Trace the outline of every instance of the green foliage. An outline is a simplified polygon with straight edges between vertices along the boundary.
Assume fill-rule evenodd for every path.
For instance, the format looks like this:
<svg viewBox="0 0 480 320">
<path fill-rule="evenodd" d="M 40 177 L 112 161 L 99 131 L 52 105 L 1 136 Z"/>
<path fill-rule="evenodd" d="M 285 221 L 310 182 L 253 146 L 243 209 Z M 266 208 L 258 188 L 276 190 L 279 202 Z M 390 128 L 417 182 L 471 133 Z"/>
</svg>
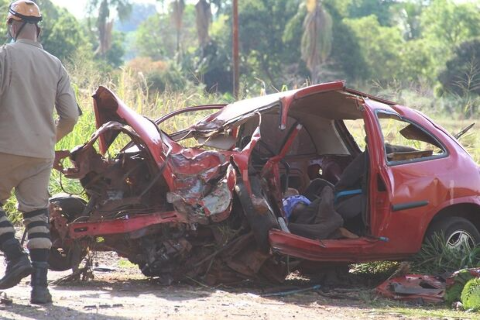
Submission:
<svg viewBox="0 0 480 320">
<path fill-rule="evenodd" d="M 299 47 L 301 43 L 301 39 L 303 31 L 303 25 L 307 11 L 305 5 L 300 5 L 298 10 L 296 14 L 289 20 L 285 26 L 285 29 L 282 36 L 282 42 L 287 43 L 293 42 Z"/>
<path fill-rule="evenodd" d="M 354 264 L 351 269 L 350 272 L 354 274 L 373 275 L 377 276 L 386 275 L 390 275 L 398 268 L 399 264 L 398 262 L 386 261 L 376 261 L 374 262 Z"/>
<path fill-rule="evenodd" d="M 176 30 L 173 24 L 170 16 L 171 12 L 159 13 L 150 17 L 140 25 L 136 33 L 136 45 L 139 49 L 140 55 L 150 57 L 155 60 L 175 59 L 177 54 L 177 37 Z M 180 43 L 181 52 L 189 51 L 190 46 L 194 46 L 198 43 L 195 29 L 195 10 L 193 5 L 186 5 L 183 15 Z"/>
<path fill-rule="evenodd" d="M 421 24 L 420 20 L 424 7 L 422 0 L 413 0 L 411 1 L 407 1 L 397 2 L 394 7 L 393 5 L 390 9 L 392 17 L 391 20 L 401 28 L 404 38 L 410 40 L 419 38 L 421 34 Z"/>
<path fill-rule="evenodd" d="M 64 9 L 59 10 L 59 17 L 54 20 L 49 20 L 48 25 L 49 29 L 45 28 L 41 39 L 45 50 L 64 61 L 72 57 L 76 51 L 82 52 L 82 54 L 93 56 L 91 47 L 85 35 L 85 30 L 83 30 L 76 19 Z M 45 20 L 50 19 L 46 15 Z"/>
<path fill-rule="evenodd" d="M 6 16 L 8 11 L 8 7 L 10 3 L 10 1 L 8 0 L 0 0 L 0 16 L 2 19 L 0 25 L 0 36 L 1 34 L 0 40 L 1 38 L 0 43 L 7 41 L 7 30 L 6 25 L 7 24 L 3 23 L 5 20 L 3 20 Z"/>
<path fill-rule="evenodd" d="M 173 29 L 170 23 L 170 18 L 165 14 L 157 14 L 150 17 L 140 25 L 136 33 L 136 45 L 141 56 L 149 57 L 155 60 L 159 60 L 172 59 L 175 55 L 175 38 Z"/>
<path fill-rule="evenodd" d="M 188 81 L 182 73 L 178 64 L 159 61 L 153 61 L 149 58 L 136 58 L 127 65 L 129 70 L 140 75 L 140 79 L 145 82 L 145 84 L 148 90 L 156 92 L 173 91 L 179 91 L 185 89 L 189 85 Z"/>
<path fill-rule="evenodd" d="M 239 2 L 239 20 L 241 21 L 239 33 L 240 37 L 241 52 L 244 58 L 244 72 L 247 73 L 252 81 L 256 78 L 267 82 L 276 88 L 280 88 L 284 84 L 289 85 L 288 80 L 285 79 L 284 68 L 293 63 L 298 63 L 299 57 L 299 48 L 292 48 L 290 44 L 285 45 L 283 41 L 283 31 L 290 20 L 296 13 L 298 9 L 299 0 L 247 0 Z"/>
<path fill-rule="evenodd" d="M 233 89 L 233 80 L 231 70 L 231 66 L 232 62 L 226 48 L 216 41 L 211 39 L 204 47 L 199 49 L 201 52 L 196 55 L 200 58 L 195 63 L 195 72 L 197 79 L 199 79 L 205 84 L 206 88 L 209 92 L 231 92 Z"/>
<path fill-rule="evenodd" d="M 433 0 L 429 6 L 424 10 L 421 16 L 422 36 L 430 45 L 431 55 L 438 70 L 443 68 L 444 63 L 448 60 L 455 47 L 468 40 L 480 35 L 480 16 L 478 13 L 478 8 L 472 3 L 457 3 L 452 0 Z"/>
<path fill-rule="evenodd" d="M 399 81 L 407 87 L 413 82 L 434 87 L 437 76 L 453 50 L 454 43 L 471 39 L 479 33 L 479 19 L 474 4 L 444 0 L 425 1 L 421 0 L 347 0 L 343 1 L 327 0 L 317 2 L 324 19 L 306 19 L 311 22 L 331 23 L 331 34 L 322 32 L 321 23 L 311 23 L 310 32 L 304 34 L 303 24 L 308 14 L 304 0 L 246 0 L 239 3 L 241 71 L 242 87 L 256 92 L 261 87 L 277 90 L 284 85 L 291 87 L 302 85 L 311 77 L 314 64 L 320 81 L 330 81 L 336 79 L 345 79 L 362 84 L 371 80 L 381 83 Z M 188 75 L 193 74 L 210 89 L 217 84 L 224 83 L 231 71 L 231 2 L 208 1 L 217 9 L 209 32 L 213 41 L 205 51 L 199 49 L 195 37 L 194 12 L 188 17 L 188 3 L 186 6 L 181 33 L 183 37 L 181 55 L 176 55 L 175 29 L 170 22 L 170 12 L 163 13 L 150 22 L 146 22 L 138 32 L 137 43 L 142 55 L 149 56 L 156 60 L 176 59 L 182 66 L 182 72 Z M 304 52 L 304 58 L 311 57 L 306 64 L 301 58 L 301 47 Z M 230 84 L 219 90 L 229 90 Z"/>
<path fill-rule="evenodd" d="M 468 246 L 464 246 L 462 250 L 451 248 L 448 244 L 443 234 L 436 233 L 431 239 L 427 239 L 423 245 L 420 252 L 415 255 L 412 259 L 413 263 L 413 268 L 416 272 L 435 275 L 436 274 L 442 274 L 446 272 L 452 272 L 466 268 L 477 267 L 480 263 L 480 247 L 470 248 Z"/>
<path fill-rule="evenodd" d="M 461 299 L 462 290 L 464 289 L 466 283 L 473 278 L 473 275 L 466 269 L 465 269 L 458 271 L 458 273 L 453 277 L 454 282 L 451 286 L 446 289 L 445 296 L 444 298 L 447 305 L 451 305 L 453 302 L 460 301 Z"/>
<path fill-rule="evenodd" d="M 465 95 L 471 93 L 480 94 L 480 39 L 477 38 L 473 40 L 464 42 L 456 48 L 453 56 L 446 64 L 446 68 L 439 74 L 439 80 L 445 91 L 452 92 L 458 95 Z"/>
<path fill-rule="evenodd" d="M 461 295 L 461 299 L 464 309 L 469 310 L 480 310 L 480 278 L 476 278 L 468 281 L 462 291 Z"/>
<path fill-rule="evenodd" d="M 364 79 L 382 80 L 393 79 L 397 78 L 401 67 L 400 60 L 400 54 L 404 41 L 400 31 L 397 27 L 387 27 L 381 26 L 375 16 L 368 16 L 360 19 L 346 19 L 345 23 L 358 40 L 361 51 L 361 58 L 366 61 L 367 69 Z"/>
<path fill-rule="evenodd" d="M 391 17 L 390 8 L 397 3 L 395 0 L 351 0 L 348 8 L 349 14 L 349 18 L 354 18 L 354 19 L 366 17 L 372 15 L 374 15 L 382 26 L 387 26 L 391 25 Z"/>
<path fill-rule="evenodd" d="M 113 34 L 113 39 L 111 47 L 106 53 L 104 62 L 105 61 L 106 62 L 108 66 L 110 66 L 114 68 L 117 68 L 124 64 L 123 63 L 123 58 L 125 51 L 123 47 L 124 35 L 123 33 L 115 32 Z"/>
<path fill-rule="evenodd" d="M 79 22 L 76 18 L 65 9 L 56 7 L 50 0 L 38 0 L 37 2 L 41 9 L 43 19 L 40 25 L 42 29 L 40 40 L 45 50 L 56 56 L 63 61 L 70 59 L 76 52 L 80 52 L 85 55 L 94 56 L 91 52 L 92 48 L 89 43 L 86 34 L 86 30 Z"/>
<path fill-rule="evenodd" d="M 333 19 L 333 33 L 332 52 L 329 59 L 330 63 L 328 67 L 335 76 L 331 79 L 327 79 L 325 80 L 344 79 L 348 81 L 354 81 L 358 79 L 367 79 L 368 73 L 368 67 L 366 63 L 366 58 L 362 54 L 361 48 L 359 44 L 359 40 L 352 31 L 350 27 L 346 24 L 341 15 L 334 6 L 330 6 L 327 2 L 326 7 L 331 14 Z"/>
<path fill-rule="evenodd" d="M 431 49 L 428 42 L 423 39 L 413 39 L 403 43 L 403 45 L 400 49 L 399 56 L 399 63 L 395 73 L 396 77 L 404 81 L 420 83 L 424 78 L 433 82 L 435 73 L 434 67 L 431 54 Z"/>
<path fill-rule="evenodd" d="M 126 259 L 122 258 L 118 260 L 118 267 L 122 269 L 138 269 L 138 265 L 133 263 Z"/>
<path fill-rule="evenodd" d="M 152 72 L 148 73 L 146 78 L 148 86 L 150 90 L 162 92 L 166 90 L 170 90 L 177 91 L 183 90 L 187 85 L 187 80 L 182 73 L 177 64 L 173 64 L 166 70 L 162 72 Z"/>
<path fill-rule="evenodd" d="M 421 21 L 423 28 L 423 36 L 436 42 L 443 47 L 440 49 L 453 48 L 466 40 L 480 35 L 480 17 L 478 14 L 478 9 L 474 3 L 457 3 L 451 0 L 433 0 L 429 6 L 424 11 L 421 17 Z"/>
</svg>

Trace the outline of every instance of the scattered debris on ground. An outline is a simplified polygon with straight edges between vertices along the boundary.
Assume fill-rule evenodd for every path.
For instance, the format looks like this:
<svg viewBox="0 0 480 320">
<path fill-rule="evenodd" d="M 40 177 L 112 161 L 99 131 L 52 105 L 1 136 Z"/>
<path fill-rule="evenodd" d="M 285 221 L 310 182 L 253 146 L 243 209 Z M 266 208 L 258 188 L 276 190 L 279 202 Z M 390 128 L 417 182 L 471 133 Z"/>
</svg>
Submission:
<svg viewBox="0 0 480 320">
<path fill-rule="evenodd" d="M 379 294 L 391 299 L 414 302 L 419 304 L 432 303 L 445 303 L 458 311 L 463 309 L 474 311 L 480 310 L 480 267 L 460 270 L 456 272 L 441 276 L 437 276 L 414 274 L 409 274 L 391 277 L 377 287 L 376 290 Z"/>
</svg>

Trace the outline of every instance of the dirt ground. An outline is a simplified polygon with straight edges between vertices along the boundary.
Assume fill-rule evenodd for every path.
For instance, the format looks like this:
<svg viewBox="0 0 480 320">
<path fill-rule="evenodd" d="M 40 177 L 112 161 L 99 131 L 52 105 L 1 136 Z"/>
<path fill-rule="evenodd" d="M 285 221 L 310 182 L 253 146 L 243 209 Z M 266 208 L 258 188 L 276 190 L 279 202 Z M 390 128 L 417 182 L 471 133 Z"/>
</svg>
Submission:
<svg viewBox="0 0 480 320">
<path fill-rule="evenodd" d="M 298 319 L 388 319 L 411 318 L 400 314 L 372 307 L 372 299 L 376 299 L 369 288 L 357 288 L 353 293 L 351 288 L 336 289 L 344 291 L 318 291 L 310 290 L 284 296 L 264 296 L 265 292 L 276 292 L 314 286 L 313 280 L 290 280 L 280 287 L 272 285 L 261 287 L 255 284 L 243 284 L 239 287 L 232 288 L 222 286 L 214 288 L 192 283 L 192 285 L 180 284 L 169 286 L 162 286 L 153 279 L 146 278 L 135 268 L 124 263 L 113 253 L 104 253 L 96 260 L 99 264 L 93 280 L 51 284 L 50 289 L 53 296 L 53 304 L 44 306 L 33 305 L 29 303 L 30 288 L 28 278 L 15 288 L 5 290 L 0 301 L 0 319 L 135 319 Z M 49 273 L 49 280 L 54 281 L 69 275 L 71 271 Z M 3 275 L 4 269 L 3 263 L 0 270 Z M 332 292 L 336 292 L 333 297 L 328 297 Z"/>
</svg>

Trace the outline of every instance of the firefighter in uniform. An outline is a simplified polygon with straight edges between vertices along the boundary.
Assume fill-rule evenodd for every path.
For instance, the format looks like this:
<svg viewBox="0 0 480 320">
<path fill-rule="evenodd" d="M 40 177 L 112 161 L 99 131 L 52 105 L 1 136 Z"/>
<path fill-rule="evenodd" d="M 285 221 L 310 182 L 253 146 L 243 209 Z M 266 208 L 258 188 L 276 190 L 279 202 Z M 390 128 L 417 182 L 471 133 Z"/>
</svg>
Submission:
<svg viewBox="0 0 480 320">
<path fill-rule="evenodd" d="M 40 30 L 38 24 L 42 19 L 39 7 L 32 1 L 20 0 L 10 4 L 7 19 L 8 32 L 15 42 L 0 47 L 0 202 L 2 207 L 14 189 L 19 211 L 23 214 L 24 224 L 28 234 L 28 248 L 31 258 L 25 253 L 15 235 L 15 230 L 0 206 L 0 248 L 4 253 L 7 264 L 4 277 L 0 281 L 0 290 L 14 287 L 25 277 L 31 275 L 31 303 L 40 304 L 53 302 L 47 286 L 48 257 L 51 246 L 48 218 L 48 184 L 54 158 L 54 144 L 71 131 L 78 119 L 79 111 L 67 72 L 57 58 L 46 52 L 38 42 Z M 54 121 L 54 107 L 58 115 L 58 119 Z"/>
</svg>

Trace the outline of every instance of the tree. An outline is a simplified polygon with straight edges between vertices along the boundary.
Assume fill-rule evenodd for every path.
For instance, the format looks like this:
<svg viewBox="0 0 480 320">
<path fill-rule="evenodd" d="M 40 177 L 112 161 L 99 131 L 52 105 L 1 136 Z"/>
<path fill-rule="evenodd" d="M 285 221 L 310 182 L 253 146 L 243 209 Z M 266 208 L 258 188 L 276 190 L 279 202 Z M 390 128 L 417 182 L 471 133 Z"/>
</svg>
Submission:
<svg viewBox="0 0 480 320">
<path fill-rule="evenodd" d="M 176 52 L 176 42 L 175 31 L 171 23 L 170 17 L 166 14 L 161 13 L 150 17 L 140 25 L 136 32 L 136 38 L 135 42 L 139 52 L 140 56 L 152 58 L 154 60 L 160 60 L 173 59 Z"/>
<path fill-rule="evenodd" d="M 231 25 L 229 18 L 226 14 L 220 14 L 211 25 L 209 33 L 210 40 L 204 46 L 197 49 L 193 54 L 191 61 L 191 66 L 184 65 L 184 69 L 190 69 L 194 70 L 196 80 L 200 81 L 204 84 L 207 91 L 214 92 L 220 92 L 224 93 L 233 91 L 233 82 L 232 71 L 233 67 L 232 56 L 232 42 Z M 224 31 L 229 30 L 228 33 Z"/>
<path fill-rule="evenodd" d="M 196 11 L 196 24 L 199 43 L 202 48 L 210 41 L 209 30 L 210 25 L 212 20 L 212 16 L 211 7 L 210 3 L 205 0 L 201 0 L 195 5 Z"/>
<path fill-rule="evenodd" d="M 333 1 L 326 1 L 324 4 L 329 13 L 331 14 L 333 22 L 332 30 L 332 50 L 327 64 L 324 69 L 327 69 L 328 73 L 321 76 L 328 81 L 339 79 L 345 79 L 348 81 L 355 81 L 368 79 L 369 73 L 368 66 L 365 60 L 366 58 L 363 53 L 358 39 L 355 34 L 345 22 L 346 8 L 339 6 L 339 4 L 348 5 L 348 1 L 343 2 Z"/>
<path fill-rule="evenodd" d="M 206 46 L 210 40 L 209 31 L 210 26 L 212 21 L 212 10 L 211 8 L 213 4 L 217 7 L 217 11 L 223 7 L 224 0 L 199 0 L 195 6 L 196 10 L 196 21 L 197 31 L 199 43 L 202 48 Z"/>
<path fill-rule="evenodd" d="M 361 50 L 361 56 L 364 60 L 367 66 L 367 70 L 364 79 L 381 80 L 396 79 L 399 75 L 402 66 L 401 61 L 401 51 L 405 42 L 399 29 L 395 27 L 386 27 L 380 25 L 376 17 L 374 15 L 357 19 L 346 19 L 345 23 L 357 39 Z"/>
<path fill-rule="evenodd" d="M 214 92 L 232 92 L 233 90 L 232 63 L 230 45 L 226 48 L 223 44 L 218 42 L 215 40 L 210 40 L 205 46 L 201 48 L 200 57 L 199 61 L 195 64 L 197 77 L 205 84 L 207 91 Z"/>
<path fill-rule="evenodd" d="M 318 83 L 319 79 L 319 68 L 326 60 L 331 52 L 332 44 L 332 19 L 329 13 L 325 9 L 321 0 L 306 0 L 307 14 L 304 21 L 304 31 L 301 44 L 301 56 L 311 73 L 313 83 Z"/>
<path fill-rule="evenodd" d="M 357 19 L 373 15 L 378 19 L 380 25 L 385 26 L 391 26 L 391 13 L 390 11 L 391 7 L 397 4 L 397 0 L 350 0 L 350 3 L 348 7 L 348 18 L 353 19 Z"/>
<path fill-rule="evenodd" d="M 135 32 L 142 23 L 150 17 L 158 13 L 154 4 L 134 3 L 132 5 L 132 9 L 131 13 L 128 18 L 127 18 L 122 21 L 116 21 L 114 28 L 119 31 L 127 33 L 131 32 Z"/>
<path fill-rule="evenodd" d="M 200 46 L 203 47 L 210 41 L 209 32 L 209 28 L 212 21 L 212 9 L 211 11 L 212 4 L 216 6 L 218 12 L 220 12 L 222 8 L 225 8 L 225 0 L 198 0 L 195 5 L 196 15 L 196 23 L 198 39 Z M 172 21 L 175 26 L 177 37 L 177 45 L 180 46 L 181 31 L 182 33 L 183 16 L 186 4 L 185 5 L 185 0 L 174 0 L 170 3 L 171 9 Z M 165 6 L 169 1 L 166 0 L 156 0 Z M 177 51 L 180 49 L 178 46 Z"/>
<path fill-rule="evenodd" d="M 452 58 L 447 61 L 445 69 L 440 74 L 438 79 L 445 91 L 454 93 L 458 95 L 462 96 L 468 93 L 475 93 L 476 95 L 480 95 L 480 39 L 476 39 L 467 41 L 459 45 L 455 50 Z"/>
<path fill-rule="evenodd" d="M 424 39 L 415 39 L 404 42 L 401 47 L 399 53 L 399 62 L 398 67 L 395 73 L 397 78 L 405 82 L 412 82 L 417 83 L 421 81 L 427 80 L 432 84 L 435 80 L 435 67 L 432 60 L 430 44 Z"/>
<path fill-rule="evenodd" d="M 96 15 L 96 26 L 98 34 L 98 46 L 95 52 L 98 56 L 105 58 L 108 50 L 110 50 L 113 42 L 113 37 L 112 33 L 113 29 L 113 21 L 110 17 L 110 11 L 113 7 L 117 11 L 118 17 L 122 20 L 127 17 L 128 17 L 131 11 L 131 5 L 129 0 L 89 0 L 87 7 L 87 11 L 92 15 Z"/>
<path fill-rule="evenodd" d="M 422 13 L 426 6 L 425 1 L 421 0 L 409 0 L 411 1 L 399 2 L 392 6 L 391 9 L 392 21 L 402 29 L 404 38 L 407 40 L 416 39 L 420 38 L 421 34 L 421 22 L 420 20 Z"/>
<path fill-rule="evenodd" d="M 40 6 L 42 14 L 44 18 L 40 25 L 42 29 L 40 37 L 40 41 L 45 49 L 62 60 L 70 59 L 75 53 L 80 52 L 85 55 L 89 55 L 91 51 L 91 47 L 86 36 L 86 31 L 81 25 L 76 18 L 65 9 L 56 7 L 50 0 L 36 0 L 37 4 Z"/>
<path fill-rule="evenodd" d="M 150 57 L 154 60 L 163 60 L 174 59 L 177 52 L 177 46 L 189 50 L 189 47 L 197 48 L 196 44 L 195 17 L 194 7 L 188 4 L 185 8 L 182 20 L 182 36 L 179 40 L 181 44 L 177 45 L 177 38 L 175 26 L 172 22 L 170 13 L 158 13 L 150 17 L 140 25 L 136 32 L 136 38 L 135 42 L 141 56 L 146 56 Z"/>
<path fill-rule="evenodd" d="M 252 81 L 259 81 L 254 78 L 262 80 L 278 89 L 285 85 L 289 85 L 288 73 L 285 72 L 285 68 L 289 67 L 292 63 L 298 63 L 299 59 L 299 47 L 293 48 L 283 42 L 283 33 L 288 23 L 297 12 L 300 0 L 243 0 L 239 2 L 239 21 L 241 21 L 239 28 L 240 46 L 241 57 L 242 63 L 241 67 L 251 76 Z"/>
<path fill-rule="evenodd" d="M 449 48 L 452 50 L 463 42 L 467 40 L 480 35 L 480 16 L 478 13 L 478 9 L 475 4 L 471 3 L 458 4 L 451 0 L 432 0 L 431 4 L 425 9 L 421 17 L 422 28 L 424 37 L 428 37 L 440 44 L 445 48 Z"/>
<path fill-rule="evenodd" d="M 175 28 L 176 34 L 176 40 L 177 38 L 176 44 L 177 52 L 180 52 L 180 46 L 181 34 L 183 22 L 183 15 L 185 8 L 185 1 L 183 0 L 174 0 L 172 3 L 172 20 Z"/>
<path fill-rule="evenodd" d="M 421 16 L 422 37 L 428 44 L 433 62 L 436 67 L 436 75 L 443 68 L 446 62 L 451 56 L 456 47 L 462 43 L 480 35 L 480 16 L 478 13 L 478 8 L 472 3 L 457 3 L 451 0 L 432 0 L 430 5 L 424 10 Z"/>
</svg>

